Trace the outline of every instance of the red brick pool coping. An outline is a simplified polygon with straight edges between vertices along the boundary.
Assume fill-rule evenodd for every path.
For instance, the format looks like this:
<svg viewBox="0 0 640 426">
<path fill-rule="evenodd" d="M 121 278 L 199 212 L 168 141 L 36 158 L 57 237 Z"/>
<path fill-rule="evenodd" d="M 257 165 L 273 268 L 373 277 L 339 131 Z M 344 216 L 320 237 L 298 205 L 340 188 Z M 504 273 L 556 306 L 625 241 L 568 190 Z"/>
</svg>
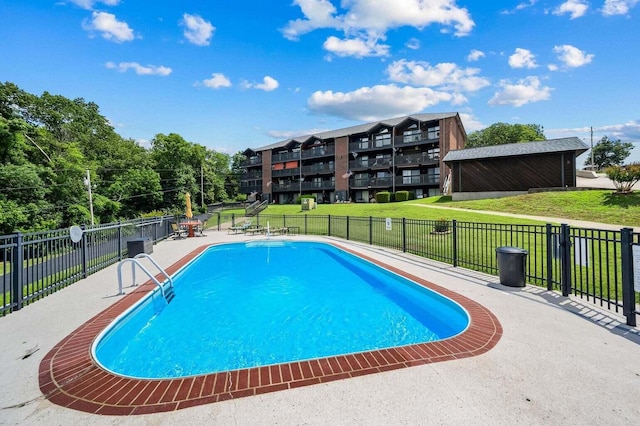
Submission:
<svg viewBox="0 0 640 426">
<path fill-rule="evenodd" d="M 151 281 L 143 285 L 88 321 L 56 345 L 42 360 L 39 370 L 39 386 L 46 398 L 53 403 L 67 408 L 103 415 L 135 415 L 170 411 L 242 397 L 306 386 L 402 368 L 475 356 L 485 353 L 494 347 L 502 336 L 502 328 L 497 319 L 488 309 L 468 298 L 339 245 L 342 249 L 353 253 L 450 298 L 465 308 L 470 316 L 470 326 L 461 334 L 445 340 L 339 356 L 181 378 L 156 380 L 125 378 L 106 371 L 92 359 L 91 346 L 96 336 L 124 311 L 155 288 Z M 168 274 L 174 273 L 209 246 L 205 245 L 195 250 L 167 269 Z"/>
</svg>

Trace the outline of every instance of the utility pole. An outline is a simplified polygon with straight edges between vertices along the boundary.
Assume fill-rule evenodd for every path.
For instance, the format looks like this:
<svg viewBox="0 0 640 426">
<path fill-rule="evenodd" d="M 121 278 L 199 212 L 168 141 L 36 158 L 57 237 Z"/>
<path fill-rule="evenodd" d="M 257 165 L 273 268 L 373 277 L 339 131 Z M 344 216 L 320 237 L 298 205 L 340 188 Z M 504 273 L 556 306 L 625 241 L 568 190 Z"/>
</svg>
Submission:
<svg viewBox="0 0 640 426">
<path fill-rule="evenodd" d="M 94 226 L 94 215 L 92 199 L 92 191 L 90 177 L 90 171 L 86 169 L 86 177 L 84 182 L 88 189 L 89 205 L 90 209 L 91 221 L 91 226 Z"/>
<path fill-rule="evenodd" d="M 591 143 L 591 154 L 590 152 L 591 158 L 591 162 L 592 170 L 594 170 L 595 166 L 594 160 L 593 143 L 593 127 L 590 127 Z"/>
</svg>

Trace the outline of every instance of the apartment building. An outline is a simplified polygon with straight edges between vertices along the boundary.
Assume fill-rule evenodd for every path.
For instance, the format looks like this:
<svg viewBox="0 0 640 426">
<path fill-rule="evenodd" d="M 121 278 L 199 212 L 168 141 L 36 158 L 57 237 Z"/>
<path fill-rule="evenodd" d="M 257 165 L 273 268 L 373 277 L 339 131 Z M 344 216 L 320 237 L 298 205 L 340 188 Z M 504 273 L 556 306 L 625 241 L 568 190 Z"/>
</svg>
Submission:
<svg viewBox="0 0 640 426">
<path fill-rule="evenodd" d="M 463 148 L 466 140 L 466 134 L 458 113 L 443 113 L 418 114 L 385 120 L 299 137 L 244 151 L 243 174 L 240 181 L 240 192 L 261 199 L 280 204 L 294 203 L 301 194 L 314 194 L 319 203 L 351 202 L 368 202 L 380 191 L 395 192 L 405 190 L 412 192 L 416 198 L 421 198 L 441 194 L 449 169 L 441 160 L 449 151 Z"/>
</svg>

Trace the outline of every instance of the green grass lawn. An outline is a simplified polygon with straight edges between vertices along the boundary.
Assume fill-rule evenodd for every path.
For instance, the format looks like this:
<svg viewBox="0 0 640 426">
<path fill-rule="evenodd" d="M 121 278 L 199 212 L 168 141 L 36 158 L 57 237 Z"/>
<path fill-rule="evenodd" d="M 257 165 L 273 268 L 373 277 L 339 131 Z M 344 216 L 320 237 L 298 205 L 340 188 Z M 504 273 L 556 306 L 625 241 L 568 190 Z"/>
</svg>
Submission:
<svg viewBox="0 0 640 426">
<path fill-rule="evenodd" d="M 373 217 L 386 217 L 433 220 L 442 219 L 471 222 L 511 224 L 537 224 L 546 223 L 522 219 L 478 213 L 473 210 L 481 210 L 512 213 L 590 221 L 609 224 L 629 226 L 640 226 L 640 192 L 624 195 L 616 195 L 610 190 L 592 190 L 584 191 L 548 192 L 493 199 L 453 202 L 451 198 L 441 196 L 403 202 L 380 204 L 376 203 L 320 204 L 316 210 L 302 211 L 300 205 L 271 205 L 261 214 L 274 215 L 327 215 Z M 467 209 L 469 211 L 462 211 L 428 208 L 429 205 Z"/>
</svg>

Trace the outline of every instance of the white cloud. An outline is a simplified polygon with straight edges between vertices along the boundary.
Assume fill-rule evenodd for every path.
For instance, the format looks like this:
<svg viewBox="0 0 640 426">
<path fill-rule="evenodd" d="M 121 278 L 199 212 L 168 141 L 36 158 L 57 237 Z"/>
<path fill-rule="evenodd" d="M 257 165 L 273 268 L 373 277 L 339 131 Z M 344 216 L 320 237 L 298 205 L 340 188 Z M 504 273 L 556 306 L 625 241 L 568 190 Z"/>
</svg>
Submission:
<svg viewBox="0 0 640 426">
<path fill-rule="evenodd" d="M 389 46 L 378 44 L 378 39 L 375 37 L 359 38 L 345 39 L 341 40 L 333 36 L 329 36 L 323 45 L 324 49 L 340 57 L 352 56 L 358 58 L 376 56 L 389 56 Z"/>
<path fill-rule="evenodd" d="M 479 59 L 484 57 L 486 56 L 485 53 L 479 50 L 473 49 L 469 54 L 467 57 L 467 61 L 472 62 L 478 61 Z"/>
<path fill-rule="evenodd" d="M 517 107 L 523 106 L 528 103 L 541 101 L 550 99 L 552 89 L 547 86 L 541 86 L 539 79 L 536 77 L 528 77 L 515 84 L 511 84 L 510 80 L 502 80 L 499 84 L 502 90 L 495 93 L 493 97 L 488 103 L 490 105 L 511 105 Z"/>
<path fill-rule="evenodd" d="M 91 10 L 95 4 L 101 3 L 106 5 L 109 6 L 115 6 L 119 4 L 121 0 L 70 0 L 71 2 L 72 3 L 84 9 Z"/>
<path fill-rule="evenodd" d="M 489 80 L 478 76 L 480 70 L 476 68 L 468 68 L 464 69 L 460 68 L 454 63 L 441 63 L 431 66 L 428 62 L 414 61 L 408 61 L 403 59 L 394 62 L 388 66 L 386 71 L 391 81 L 419 86 L 438 87 L 443 90 L 469 92 L 473 92 L 489 85 Z"/>
<path fill-rule="evenodd" d="M 563 62 L 566 67 L 574 68 L 578 67 L 583 66 L 591 62 L 594 57 L 594 54 L 587 54 L 583 51 L 573 46 L 569 45 L 562 45 L 560 46 L 554 46 L 553 51 L 558 54 L 558 59 Z"/>
<path fill-rule="evenodd" d="M 88 31 L 96 31 L 100 32 L 103 38 L 110 41 L 114 41 L 119 43 L 125 41 L 130 41 L 134 39 L 134 33 L 127 23 L 116 19 L 115 15 L 104 12 L 94 12 L 92 14 L 92 18 L 90 21 L 86 20 L 83 23 L 83 28 Z"/>
<path fill-rule="evenodd" d="M 317 29 L 328 28 L 344 32 L 347 38 L 352 35 L 360 32 L 373 33 L 383 36 L 390 29 L 406 26 L 410 26 L 420 29 L 433 24 L 437 24 L 453 28 L 455 35 L 460 36 L 468 35 L 475 25 L 469 14 L 467 9 L 458 7 L 455 0 L 424 1 L 420 0 L 375 1 L 367 0 L 354 0 L 342 1 L 340 5 L 344 10 L 344 14 L 339 14 L 332 2 L 327 0 L 293 0 L 294 4 L 299 6 L 305 18 L 289 21 L 282 31 L 284 36 L 291 40 L 297 40 L 300 36 Z"/>
<path fill-rule="evenodd" d="M 229 87 L 232 85 L 230 81 L 224 74 L 220 73 L 213 73 L 211 78 L 203 80 L 202 84 L 208 88 L 217 89 L 223 87 Z"/>
<path fill-rule="evenodd" d="M 252 88 L 266 91 L 267 92 L 273 91 L 279 87 L 279 82 L 273 78 L 269 76 L 265 76 L 262 83 L 255 84 L 244 81 L 241 84 L 243 88 L 248 89 Z"/>
<path fill-rule="evenodd" d="M 106 67 L 110 69 L 115 69 L 120 72 L 124 73 L 130 69 L 134 70 L 136 74 L 141 75 L 154 75 L 167 76 L 171 74 L 172 70 L 171 68 L 163 66 L 157 66 L 151 65 L 143 66 L 135 62 L 121 62 L 117 64 L 113 62 L 107 62 Z"/>
<path fill-rule="evenodd" d="M 420 40 L 419 40 L 416 38 L 410 38 L 405 44 L 406 47 L 412 50 L 416 50 L 420 48 Z"/>
<path fill-rule="evenodd" d="M 480 130 L 486 128 L 487 126 L 478 120 L 474 115 L 467 113 L 459 113 L 462 122 L 465 130 L 468 134 L 474 131 Z"/>
<path fill-rule="evenodd" d="M 200 46 L 206 46 L 210 44 L 210 40 L 215 30 L 215 28 L 210 22 L 206 21 L 201 17 L 197 15 L 192 15 L 185 13 L 183 17 L 182 25 L 185 25 L 184 36 L 191 43 Z"/>
<path fill-rule="evenodd" d="M 559 15 L 570 14 L 570 19 L 575 19 L 583 16 L 586 12 L 589 7 L 587 3 L 582 0 L 567 0 L 555 9 L 553 12 L 554 15 Z"/>
<path fill-rule="evenodd" d="M 436 91 L 426 87 L 416 88 L 407 86 L 401 87 L 393 85 L 379 85 L 371 87 L 363 87 L 351 92 L 318 91 L 313 93 L 308 100 L 309 109 L 316 113 L 330 115 L 355 120 L 374 121 L 394 116 L 416 113 L 439 103 L 453 100 L 453 96 L 448 93 Z"/>
<path fill-rule="evenodd" d="M 507 14 L 505 15 L 514 14 L 519 11 L 533 6 L 537 3 L 537 0 L 530 0 L 527 2 L 523 2 L 518 4 L 514 9 L 510 10 L 505 10 L 500 13 L 502 14 Z"/>
<path fill-rule="evenodd" d="M 535 68 L 538 66 L 535 61 L 535 56 L 527 49 L 520 48 L 516 48 L 515 53 L 510 56 L 508 61 L 509 65 L 513 68 L 529 68 L 527 69 Z"/>
<path fill-rule="evenodd" d="M 603 15 L 607 16 L 618 15 L 626 15 L 630 9 L 636 6 L 640 0 L 605 0 L 605 2 L 602 11 Z"/>
</svg>

